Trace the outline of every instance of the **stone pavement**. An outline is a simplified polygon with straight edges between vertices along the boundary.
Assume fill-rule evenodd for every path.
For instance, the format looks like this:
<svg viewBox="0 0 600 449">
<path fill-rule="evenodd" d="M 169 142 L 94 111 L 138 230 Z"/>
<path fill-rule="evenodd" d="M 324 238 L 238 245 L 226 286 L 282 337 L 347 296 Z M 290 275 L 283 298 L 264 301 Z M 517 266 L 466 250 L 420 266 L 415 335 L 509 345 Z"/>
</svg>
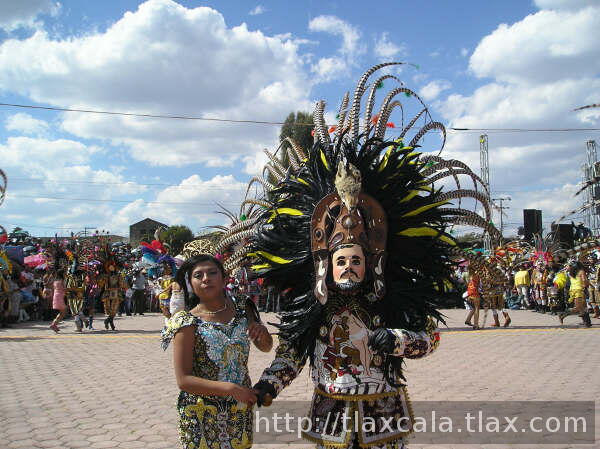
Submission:
<svg viewBox="0 0 600 449">
<path fill-rule="evenodd" d="M 118 332 L 99 330 L 78 335 L 71 320 L 61 324 L 61 333 L 56 335 L 47 328 L 48 323 L 30 322 L 0 330 L 0 448 L 124 448 L 178 448 L 176 398 L 178 393 L 172 369 L 171 350 L 160 350 L 158 335 L 163 319 L 155 313 L 142 316 L 115 318 Z M 412 401 L 594 400 L 600 397 L 600 320 L 593 320 L 593 329 L 577 328 L 578 317 L 567 317 L 567 326 L 560 327 L 555 317 L 527 311 L 510 311 L 514 324 L 508 329 L 467 330 L 463 325 L 465 310 L 446 310 L 448 328 L 443 330 L 440 348 L 428 358 L 407 361 L 405 372 Z M 277 401 L 310 400 L 312 386 L 306 368 Z M 251 379 L 256 380 L 273 355 L 252 351 L 250 359 Z M 420 445 L 415 443 L 409 446 L 429 449 L 454 448 L 503 448 L 507 445 Z M 314 446 L 305 443 L 284 444 L 285 438 L 274 445 L 254 445 L 258 448 L 306 448 Z M 600 447 L 600 437 L 594 446 L 559 445 L 543 446 L 549 448 Z M 596 427 L 600 426 L 600 405 L 596 402 Z M 540 445 L 520 445 L 511 447 L 540 447 Z M 97 327 L 102 325 L 102 316 L 97 318 Z M 276 320 L 270 314 L 267 321 Z"/>
</svg>

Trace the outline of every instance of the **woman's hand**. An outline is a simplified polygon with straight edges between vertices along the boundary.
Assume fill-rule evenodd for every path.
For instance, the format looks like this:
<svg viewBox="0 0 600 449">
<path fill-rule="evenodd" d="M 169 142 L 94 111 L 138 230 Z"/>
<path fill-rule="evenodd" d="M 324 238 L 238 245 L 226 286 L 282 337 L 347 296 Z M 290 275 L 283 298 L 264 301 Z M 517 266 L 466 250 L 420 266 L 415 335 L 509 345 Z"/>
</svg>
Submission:
<svg viewBox="0 0 600 449">
<path fill-rule="evenodd" d="M 245 403 L 251 406 L 255 404 L 257 400 L 257 392 L 253 389 L 248 388 L 235 384 L 231 383 L 231 390 L 230 395 L 239 402 Z"/>
<path fill-rule="evenodd" d="M 271 350 L 273 342 L 272 338 L 267 329 L 263 324 L 255 322 L 251 322 L 248 327 L 248 335 L 250 339 L 260 351 L 264 352 L 268 352 Z"/>
<path fill-rule="evenodd" d="M 270 335 L 267 329 L 264 325 L 260 323 L 252 322 L 248 327 L 248 334 L 249 338 L 253 341 L 258 342 Z"/>
</svg>

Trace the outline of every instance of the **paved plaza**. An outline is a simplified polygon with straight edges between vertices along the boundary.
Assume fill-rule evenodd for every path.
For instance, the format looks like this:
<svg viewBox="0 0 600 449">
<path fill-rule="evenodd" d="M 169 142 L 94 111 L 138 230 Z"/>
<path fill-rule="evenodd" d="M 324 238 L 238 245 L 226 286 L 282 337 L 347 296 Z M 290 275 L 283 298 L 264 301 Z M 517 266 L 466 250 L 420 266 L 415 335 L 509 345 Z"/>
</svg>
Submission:
<svg viewBox="0 0 600 449">
<path fill-rule="evenodd" d="M 61 324 L 61 333 L 56 335 L 42 322 L 23 323 L 0 331 L 0 448 L 149 448 L 178 448 L 176 401 L 178 391 L 173 374 L 171 348 L 164 353 L 159 347 L 159 332 L 164 320 L 157 313 L 143 316 L 115 318 L 118 332 L 99 330 L 82 334 L 75 333 L 72 319 Z M 528 311 L 511 311 L 513 326 L 507 329 L 486 328 L 480 331 L 467 330 L 463 323 L 465 310 L 446 310 L 448 328 L 443 330 L 440 348 L 428 358 L 407 361 L 405 372 L 412 401 L 489 401 L 592 400 L 600 398 L 600 320 L 594 320 L 592 329 L 578 328 L 578 317 L 570 316 L 562 328 L 555 317 Z M 277 401 L 311 400 L 312 386 L 306 368 Z M 252 351 L 250 358 L 251 379 L 256 380 L 273 355 Z M 452 448 L 503 448 L 507 445 L 413 444 L 409 446 L 431 449 Z M 306 443 L 287 444 L 279 440 L 275 445 L 254 444 L 259 447 L 307 449 L 314 446 Z M 563 444 L 543 446 L 549 448 L 600 447 L 600 437 L 596 437 L 596 445 Z M 599 402 L 596 402 L 596 427 L 600 426 Z M 511 447 L 540 447 L 540 445 L 520 445 Z M 275 315 L 267 314 L 267 320 L 274 321 Z M 96 326 L 102 326 L 102 317 L 98 317 Z"/>
</svg>

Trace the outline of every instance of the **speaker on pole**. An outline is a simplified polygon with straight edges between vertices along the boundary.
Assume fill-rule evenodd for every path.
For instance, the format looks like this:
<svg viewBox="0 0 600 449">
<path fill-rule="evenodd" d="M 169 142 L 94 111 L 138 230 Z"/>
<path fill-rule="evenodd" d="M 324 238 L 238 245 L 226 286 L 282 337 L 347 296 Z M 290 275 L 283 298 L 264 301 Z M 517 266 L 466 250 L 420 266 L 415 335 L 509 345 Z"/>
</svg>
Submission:
<svg viewBox="0 0 600 449">
<path fill-rule="evenodd" d="M 533 232 L 542 236 L 543 228 L 542 215 L 542 211 L 540 210 L 535 210 L 535 232 Z"/>
<path fill-rule="evenodd" d="M 555 238 L 561 243 L 561 246 L 568 248 L 573 248 L 574 244 L 574 239 L 573 226 L 570 224 L 552 224 L 552 230 L 555 234 Z"/>
<path fill-rule="evenodd" d="M 542 234 L 542 211 L 534 209 L 524 209 L 523 212 L 524 232 L 524 236 L 526 240 L 530 240 L 534 234 Z"/>
</svg>

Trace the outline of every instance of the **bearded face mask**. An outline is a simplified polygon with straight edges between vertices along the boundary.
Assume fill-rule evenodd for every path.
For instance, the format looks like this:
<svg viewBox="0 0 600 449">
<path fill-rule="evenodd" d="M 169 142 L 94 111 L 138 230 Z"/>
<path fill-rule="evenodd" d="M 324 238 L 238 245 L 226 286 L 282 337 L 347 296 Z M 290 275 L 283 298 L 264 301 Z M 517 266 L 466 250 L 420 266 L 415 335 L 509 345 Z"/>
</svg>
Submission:
<svg viewBox="0 0 600 449">
<path fill-rule="evenodd" d="M 332 272 L 333 280 L 337 287 L 342 291 L 353 291 L 360 286 L 365 277 L 365 269 L 366 271 L 364 251 L 360 245 L 343 245 L 332 253 Z"/>
<path fill-rule="evenodd" d="M 311 222 L 311 245 L 315 267 L 315 297 L 324 305 L 327 300 L 326 278 L 329 270 L 337 287 L 343 291 L 353 291 L 364 281 L 366 269 L 369 269 L 373 276 L 373 292 L 370 296 L 374 300 L 381 299 L 385 293 L 384 272 L 387 225 L 386 215 L 381 206 L 375 199 L 361 192 L 361 174 L 352 164 L 339 163 L 335 182 L 336 192 L 326 196 L 316 205 Z M 372 256 L 367 260 L 365 250 Z"/>
</svg>

